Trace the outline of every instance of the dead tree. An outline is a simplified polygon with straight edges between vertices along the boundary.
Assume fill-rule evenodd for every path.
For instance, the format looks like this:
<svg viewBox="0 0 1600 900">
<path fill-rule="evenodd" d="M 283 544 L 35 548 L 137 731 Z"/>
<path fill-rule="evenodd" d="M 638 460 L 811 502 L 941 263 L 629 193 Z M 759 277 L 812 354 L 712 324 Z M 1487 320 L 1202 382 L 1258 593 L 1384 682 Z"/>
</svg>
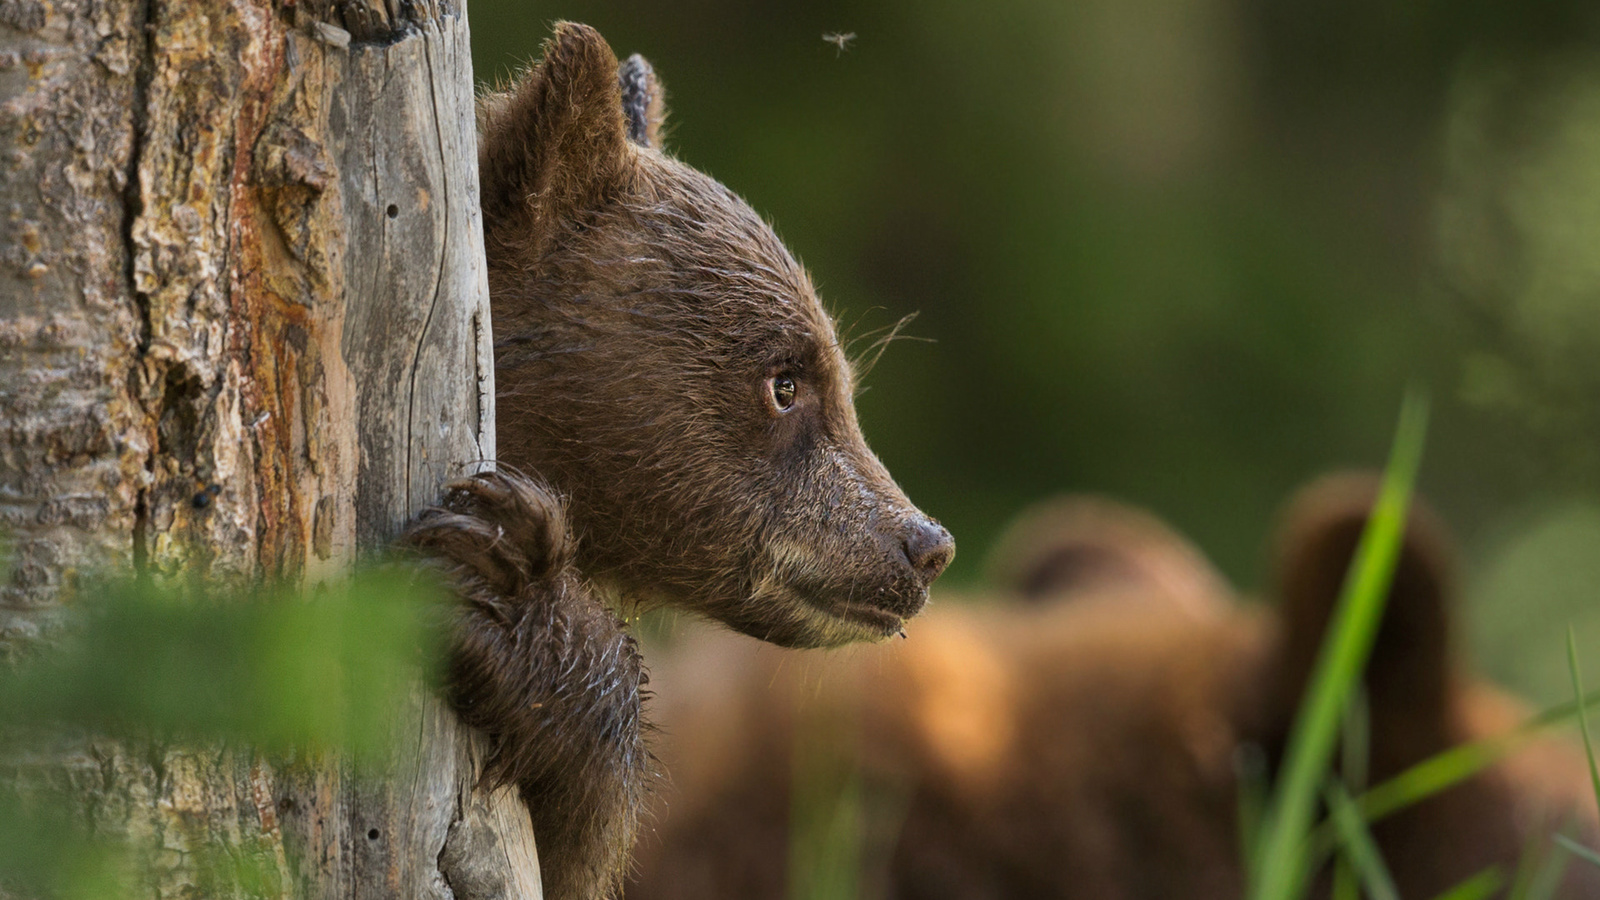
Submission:
<svg viewBox="0 0 1600 900">
<path fill-rule="evenodd" d="M 266 576 L 314 586 L 378 547 L 449 478 L 494 455 L 492 349 L 476 181 L 472 83 L 465 9 L 447 0 L 0 0 L 0 127 L 5 157 L 0 258 L 0 527 L 13 541 L 14 563 L 0 593 L 0 638 L 9 646 L 40 639 L 65 607 L 82 602 L 85 572 L 133 566 L 154 578 Z M 360 786 L 337 762 L 274 763 L 248 752 L 94 745 L 62 763 L 93 808 L 97 827 L 123 832 L 151 852 L 141 888 L 153 897 L 199 893 L 194 850 L 218 840 L 277 862 L 276 897 L 538 897 L 537 866 L 526 812 L 509 792 L 487 797 L 472 790 L 480 748 L 435 699 L 419 690 L 409 714 L 416 724 L 394 779 Z"/>
</svg>

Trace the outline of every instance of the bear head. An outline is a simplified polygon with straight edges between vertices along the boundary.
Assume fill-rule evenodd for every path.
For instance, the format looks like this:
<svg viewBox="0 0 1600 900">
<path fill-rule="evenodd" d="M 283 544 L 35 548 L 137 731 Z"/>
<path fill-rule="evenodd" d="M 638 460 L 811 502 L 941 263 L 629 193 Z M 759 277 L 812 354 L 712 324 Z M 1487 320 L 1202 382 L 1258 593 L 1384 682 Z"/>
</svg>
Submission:
<svg viewBox="0 0 1600 900">
<path fill-rule="evenodd" d="M 662 91 L 648 63 L 636 55 L 621 66 L 602 37 L 586 26 L 561 22 L 538 64 L 511 88 L 480 101 L 480 178 L 495 340 L 499 440 L 502 460 L 535 473 L 566 496 L 585 575 L 636 603 L 668 603 L 705 613 L 747 634 L 789 646 L 820 646 L 891 636 L 924 605 L 928 586 L 954 555 L 950 534 L 912 505 L 865 443 L 853 408 L 854 372 L 808 277 L 763 220 L 726 187 L 661 151 Z"/>
</svg>

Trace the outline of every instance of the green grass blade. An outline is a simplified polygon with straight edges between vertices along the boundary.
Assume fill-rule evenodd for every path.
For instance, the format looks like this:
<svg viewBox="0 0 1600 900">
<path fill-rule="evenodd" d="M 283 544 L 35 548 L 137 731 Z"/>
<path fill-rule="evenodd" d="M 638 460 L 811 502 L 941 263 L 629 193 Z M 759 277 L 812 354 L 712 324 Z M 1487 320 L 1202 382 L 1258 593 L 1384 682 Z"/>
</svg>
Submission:
<svg viewBox="0 0 1600 900">
<path fill-rule="evenodd" d="M 1370 715 L 1365 692 L 1359 682 L 1349 698 L 1344 719 L 1341 752 L 1341 768 L 1343 785 L 1350 791 L 1357 792 L 1366 789 L 1369 775 L 1370 751 Z"/>
<path fill-rule="evenodd" d="M 1340 771 L 1344 787 L 1349 791 L 1361 791 L 1367 784 L 1368 757 L 1370 738 L 1370 719 L 1364 692 L 1358 683 L 1348 702 L 1344 719 L 1340 752 Z M 1360 892 L 1363 876 L 1356 868 L 1350 853 L 1346 852 L 1337 860 L 1333 875 L 1332 900 L 1360 900 Z M 1357 815 L 1358 823 L 1364 830 L 1365 825 Z"/>
<path fill-rule="evenodd" d="M 1533 833 L 1527 837 L 1510 887 L 1507 892 L 1507 900 L 1526 900 L 1531 885 L 1549 853 L 1547 847 L 1541 842 L 1539 834 Z"/>
<path fill-rule="evenodd" d="M 1596 797 L 1597 809 L 1600 809 L 1600 768 L 1597 768 L 1591 736 L 1587 723 L 1587 711 L 1580 707 L 1577 716 L 1592 786 Z M 1584 696 L 1584 691 L 1578 658 L 1574 628 L 1569 623 L 1567 637 L 1568 664 L 1573 684 L 1575 698 L 1580 701 Z"/>
<path fill-rule="evenodd" d="M 1517 874 L 1507 895 L 1508 900 L 1549 900 L 1559 887 L 1570 858 L 1566 853 L 1559 852 L 1562 848 L 1559 844 L 1553 847 L 1543 841 L 1542 835 L 1536 834 L 1530 836 L 1519 864 Z"/>
<path fill-rule="evenodd" d="M 1334 870 L 1331 894 L 1331 900 L 1360 900 L 1360 878 L 1346 858 L 1341 856 L 1337 862 Z"/>
<path fill-rule="evenodd" d="M 1253 883 L 1257 873 L 1253 871 L 1254 853 L 1261 839 L 1261 829 L 1269 794 L 1266 754 L 1259 744 L 1243 743 L 1235 751 L 1233 759 L 1238 795 L 1238 829 L 1239 849 L 1246 868 L 1247 883 Z"/>
<path fill-rule="evenodd" d="M 1371 652 L 1397 561 L 1411 494 L 1421 457 L 1427 421 L 1427 402 L 1421 393 L 1412 390 L 1403 401 L 1396 437 L 1377 501 L 1364 530 L 1289 739 L 1285 761 L 1254 868 L 1260 877 L 1251 885 L 1254 900 L 1289 900 L 1300 895 L 1306 878 L 1306 844 L 1316 807 L 1317 792 L 1329 768 L 1347 700 Z"/>
<path fill-rule="evenodd" d="M 1569 852 L 1588 863 L 1600 867 L 1600 853 L 1562 834 L 1556 834 L 1553 839 Z"/>
<path fill-rule="evenodd" d="M 1565 723 L 1577 714 L 1580 704 L 1575 701 L 1568 701 L 1542 711 L 1508 732 L 1453 747 L 1418 763 L 1366 791 L 1356 799 L 1357 808 L 1369 823 L 1379 821 L 1407 807 L 1437 794 L 1481 772 L 1517 750 L 1547 730 Z M 1313 869 L 1331 854 L 1338 838 L 1332 824 L 1325 822 L 1314 831 L 1309 842 L 1308 863 Z M 1584 709 L 1600 706 L 1600 691 L 1587 694 L 1582 705 Z"/>
<path fill-rule="evenodd" d="M 1492 865 L 1436 896 L 1435 900 L 1483 900 L 1496 894 L 1505 884 L 1505 876 L 1500 866 Z"/>
<path fill-rule="evenodd" d="M 1549 900 L 1554 897 L 1559 888 L 1570 859 L 1568 854 L 1560 852 L 1549 852 L 1546 856 L 1543 864 L 1536 869 L 1522 900 Z"/>
<path fill-rule="evenodd" d="M 856 723 L 853 715 L 838 716 L 808 708 L 797 711 L 804 725 L 796 729 L 793 747 L 788 858 L 788 900 L 855 900 L 859 897 L 865 832 L 865 805 L 863 777 L 856 758 Z"/>
<path fill-rule="evenodd" d="M 1574 700 L 1547 709 L 1506 733 L 1459 745 L 1420 762 L 1368 790 L 1356 801 L 1364 817 L 1370 822 L 1378 821 L 1397 811 L 1436 794 L 1480 772 L 1514 752 L 1545 731 L 1566 722 L 1578 713 L 1581 705 Z M 1586 696 L 1581 706 L 1586 709 L 1600 705 L 1600 690 Z"/>
<path fill-rule="evenodd" d="M 1365 822 L 1346 789 L 1337 782 L 1331 782 L 1324 793 L 1333 820 L 1341 838 L 1345 857 L 1355 869 L 1371 900 L 1399 900 L 1398 891 Z"/>
</svg>

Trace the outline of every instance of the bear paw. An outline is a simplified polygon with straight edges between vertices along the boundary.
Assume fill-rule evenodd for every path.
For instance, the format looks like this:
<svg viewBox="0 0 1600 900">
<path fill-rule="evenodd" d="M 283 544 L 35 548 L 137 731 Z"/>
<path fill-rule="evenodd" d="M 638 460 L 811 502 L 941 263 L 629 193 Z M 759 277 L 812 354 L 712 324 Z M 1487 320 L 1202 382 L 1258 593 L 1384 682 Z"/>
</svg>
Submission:
<svg viewBox="0 0 1600 900">
<path fill-rule="evenodd" d="M 550 489 L 523 475 L 498 470 L 481 473 L 447 484 L 442 502 L 423 511 L 401 536 L 401 544 L 441 562 L 456 578 L 479 582 L 501 597 L 523 596 L 530 585 L 558 576 L 571 562 L 572 546 L 562 502 Z"/>
</svg>

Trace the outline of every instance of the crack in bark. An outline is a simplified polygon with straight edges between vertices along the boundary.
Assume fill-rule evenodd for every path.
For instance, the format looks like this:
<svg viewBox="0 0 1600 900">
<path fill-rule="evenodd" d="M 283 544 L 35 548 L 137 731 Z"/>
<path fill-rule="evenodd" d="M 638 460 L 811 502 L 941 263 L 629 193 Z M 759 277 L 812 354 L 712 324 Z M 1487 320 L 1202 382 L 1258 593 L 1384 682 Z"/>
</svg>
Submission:
<svg viewBox="0 0 1600 900">
<path fill-rule="evenodd" d="M 475 424 L 473 438 L 474 448 L 476 452 L 475 458 L 471 461 L 474 465 L 473 471 L 481 470 L 485 463 L 492 462 L 485 452 L 485 435 L 484 424 L 488 407 L 487 395 L 493 392 L 486 388 L 484 376 L 484 363 L 482 351 L 485 344 L 483 316 L 482 311 L 472 313 L 470 320 L 472 336 L 474 378 L 476 383 L 476 395 Z"/>
<path fill-rule="evenodd" d="M 153 20 L 155 0 L 138 0 L 131 23 L 137 34 L 133 43 L 142 48 L 135 69 L 130 121 L 131 143 L 126 178 L 122 191 L 123 215 L 121 224 L 124 258 L 124 273 L 139 322 L 139 333 L 128 383 L 136 401 L 140 399 L 141 370 L 153 339 L 153 323 L 149 296 L 139 290 L 136 268 L 138 251 L 134 236 L 136 223 L 145 210 L 139 175 L 147 140 L 146 123 L 149 88 L 154 76 L 155 57 L 157 48 Z M 135 499 L 131 554 L 135 577 L 142 580 L 148 578 L 150 513 L 149 488 L 148 484 L 138 487 Z M 153 445 L 147 449 L 144 472 L 153 476 L 157 448 Z"/>
<path fill-rule="evenodd" d="M 153 333 L 149 296 L 138 290 L 136 271 L 136 248 L 133 234 L 135 225 L 144 210 L 139 173 L 146 144 L 146 120 L 149 88 L 154 76 L 154 62 L 157 48 L 155 33 L 152 23 L 155 0 L 139 0 L 131 26 L 143 35 L 142 48 L 134 73 L 131 125 L 132 139 L 126 178 L 123 188 L 123 219 L 121 228 L 125 253 L 125 276 L 139 316 L 140 334 L 137 353 L 142 358 L 149 349 Z"/>
<path fill-rule="evenodd" d="M 410 384 L 407 401 L 407 421 L 409 434 L 416 435 L 415 403 L 418 391 L 416 383 L 420 370 L 420 357 L 427 344 L 435 315 L 440 303 L 451 244 L 451 215 L 449 169 L 449 161 L 445 153 L 440 106 L 437 94 L 437 80 L 439 76 L 434 66 L 432 42 L 424 39 L 422 49 L 427 64 L 430 107 L 440 170 L 443 219 L 434 288 L 427 315 L 424 320 L 412 357 Z M 406 446 L 405 487 L 406 508 L 413 510 L 417 507 L 413 489 L 412 441 L 408 441 Z"/>
</svg>

